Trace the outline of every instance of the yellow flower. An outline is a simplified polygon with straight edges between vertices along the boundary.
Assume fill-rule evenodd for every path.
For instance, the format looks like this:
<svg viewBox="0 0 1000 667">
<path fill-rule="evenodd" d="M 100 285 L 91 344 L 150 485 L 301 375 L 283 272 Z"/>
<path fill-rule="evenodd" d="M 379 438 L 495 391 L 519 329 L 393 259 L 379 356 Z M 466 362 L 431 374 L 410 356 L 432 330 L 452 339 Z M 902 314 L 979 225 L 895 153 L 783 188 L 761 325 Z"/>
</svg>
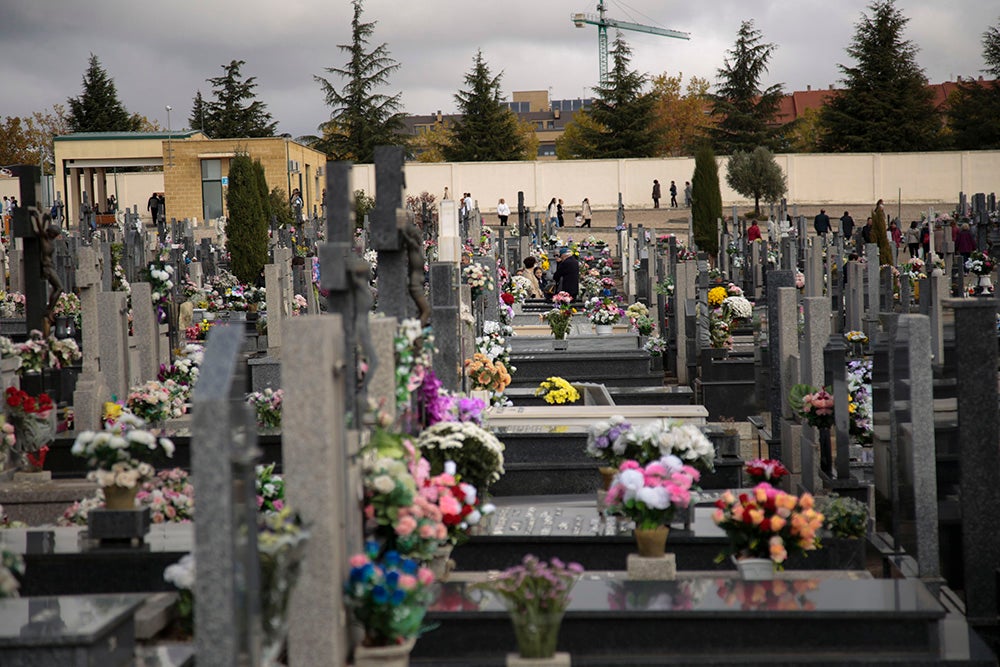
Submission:
<svg viewBox="0 0 1000 667">
<path fill-rule="evenodd" d="M 105 402 L 103 408 L 103 417 L 105 420 L 112 419 L 116 419 L 122 414 L 122 406 L 113 402 Z"/>
<path fill-rule="evenodd" d="M 708 292 L 708 303 L 710 307 L 719 307 L 728 295 L 726 288 L 720 286 L 712 289 Z"/>
</svg>

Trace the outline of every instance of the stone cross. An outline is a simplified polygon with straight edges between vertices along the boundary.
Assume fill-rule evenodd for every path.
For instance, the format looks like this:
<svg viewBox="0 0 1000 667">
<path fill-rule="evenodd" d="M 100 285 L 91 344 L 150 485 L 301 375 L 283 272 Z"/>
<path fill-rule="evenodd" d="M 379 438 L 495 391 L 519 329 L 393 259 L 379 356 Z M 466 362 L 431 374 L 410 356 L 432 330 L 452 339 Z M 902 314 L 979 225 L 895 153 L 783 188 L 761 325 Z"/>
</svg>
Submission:
<svg viewBox="0 0 1000 667">
<path fill-rule="evenodd" d="M 310 531 L 299 585 L 294 589 L 289 607 L 289 664 L 313 664 L 344 665 L 350 648 L 347 617 L 342 597 L 343 584 L 349 571 L 348 557 L 362 549 L 360 461 L 357 442 L 347 440 L 344 405 L 349 399 L 348 383 L 353 386 L 357 374 L 347 361 L 342 315 L 335 313 L 327 316 L 300 316 L 288 321 L 287 353 L 282 359 L 282 375 L 296 379 L 284 386 L 283 459 L 288 502 L 299 512 Z"/>
<path fill-rule="evenodd" d="M 151 285 L 147 282 L 136 282 L 131 284 L 132 292 L 133 331 L 138 350 L 138 375 L 141 382 L 156 379 L 159 371 L 160 355 L 159 345 L 160 341 L 159 332 L 159 322 L 151 298 Z"/>
<path fill-rule="evenodd" d="M 254 465 L 258 456 L 254 418 L 243 394 L 245 388 L 243 355 L 244 337 L 242 327 L 218 326 L 212 330 L 192 399 L 193 411 L 191 459 L 193 483 L 199 490 L 199 521 L 194 525 L 197 571 L 195 585 L 195 644 L 199 663 L 229 667 L 259 664 L 260 655 L 261 617 Z"/>
<path fill-rule="evenodd" d="M 408 301 L 408 287 L 409 269 L 407 256 L 400 237 L 400 216 L 405 221 L 405 213 L 402 206 L 405 183 L 403 169 L 403 148 L 396 146 L 380 146 L 375 148 L 376 195 L 376 205 L 371 217 L 371 238 L 373 248 L 378 251 L 378 312 L 400 319 L 406 318 L 412 310 Z"/>
<path fill-rule="evenodd" d="M 102 265 L 97 253 L 91 248 L 82 247 L 78 252 L 77 278 L 81 308 L 82 347 L 82 370 L 77 382 L 73 397 L 74 416 L 75 428 L 79 430 L 96 430 L 101 427 L 103 402 L 111 396 L 102 375 L 99 352 L 100 348 L 99 340 L 102 323 L 98 315 L 98 295 L 101 289 Z"/>
<path fill-rule="evenodd" d="M 127 311 L 127 295 L 123 292 L 102 292 L 97 295 L 97 312 L 99 324 L 98 333 L 100 364 L 101 372 L 113 397 L 119 400 L 124 400 L 128 394 L 130 373 L 129 360 L 129 345 Z"/>
<path fill-rule="evenodd" d="M 36 208 L 40 205 L 40 167 L 33 165 L 19 165 L 9 169 L 19 180 L 19 206 L 14 212 L 11 228 L 13 236 L 21 239 L 23 251 L 25 309 L 27 330 L 43 330 L 47 310 L 48 292 L 46 283 L 41 274 L 42 248 L 32 222 L 32 214 L 42 215 Z"/>
</svg>

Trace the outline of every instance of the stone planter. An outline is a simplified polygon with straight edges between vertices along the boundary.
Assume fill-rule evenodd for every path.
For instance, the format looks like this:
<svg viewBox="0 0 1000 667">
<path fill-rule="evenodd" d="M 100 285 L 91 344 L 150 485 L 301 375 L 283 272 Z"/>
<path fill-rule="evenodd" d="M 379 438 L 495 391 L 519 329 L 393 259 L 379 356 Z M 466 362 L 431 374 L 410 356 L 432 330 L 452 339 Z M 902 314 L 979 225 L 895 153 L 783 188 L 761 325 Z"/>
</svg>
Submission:
<svg viewBox="0 0 1000 667">
<path fill-rule="evenodd" d="M 415 644 L 415 638 L 410 638 L 401 644 L 392 646 L 368 647 L 361 645 L 356 646 L 354 652 L 354 667 L 408 667 L 410 654 Z"/>
<path fill-rule="evenodd" d="M 774 578 L 774 563 L 770 559 L 758 558 L 744 558 L 736 560 L 736 565 L 741 579 L 745 581 L 759 581 L 770 580 Z"/>
<path fill-rule="evenodd" d="M 636 528 L 634 531 L 638 552 L 641 557 L 648 558 L 656 558 L 663 557 L 666 551 L 665 546 L 669 532 L 669 526 L 660 526 L 654 529 L 644 529 Z"/>
<path fill-rule="evenodd" d="M 128 487 L 114 485 L 112 486 L 104 487 L 105 505 L 106 509 L 113 510 L 128 510 L 135 509 L 135 501 L 138 490 L 138 486 Z"/>
<path fill-rule="evenodd" d="M 607 324 L 594 324 L 596 335 L 601 336 L 609 336 L 613 334 L 613 325 Z"/>
</svg>

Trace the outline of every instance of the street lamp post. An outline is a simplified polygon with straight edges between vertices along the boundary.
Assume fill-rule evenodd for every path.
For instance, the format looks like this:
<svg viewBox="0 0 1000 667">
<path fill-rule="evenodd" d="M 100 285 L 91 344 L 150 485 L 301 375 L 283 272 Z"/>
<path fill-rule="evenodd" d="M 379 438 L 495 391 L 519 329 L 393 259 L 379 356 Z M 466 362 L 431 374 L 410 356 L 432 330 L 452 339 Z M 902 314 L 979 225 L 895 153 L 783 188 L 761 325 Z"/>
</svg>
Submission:
<svg viewBox="0 0 1000 667">
<path fill-rule="evenodd" d="M 168 133 L 168 166 L 173 167 L 172 156 L 172 133 L 170 117 L 170 113 L 172 110 L 172 106 L 166 105 L 165 109 L 167 113 Z"/>
</svg>

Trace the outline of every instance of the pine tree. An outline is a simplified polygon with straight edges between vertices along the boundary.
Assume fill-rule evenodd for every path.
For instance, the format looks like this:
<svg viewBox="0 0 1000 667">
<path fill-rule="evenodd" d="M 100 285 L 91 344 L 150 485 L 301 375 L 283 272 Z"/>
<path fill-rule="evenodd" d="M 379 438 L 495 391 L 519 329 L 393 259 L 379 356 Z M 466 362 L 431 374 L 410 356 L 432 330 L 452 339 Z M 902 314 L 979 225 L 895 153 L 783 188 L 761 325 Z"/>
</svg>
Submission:
<svg viewBox="0 0 1000 667">
<path fill-rule="evenodd" d="M 840 65 L 845 86 L 841 93 L 829 100 L 822 110 L 823 135 L 820 143 L 823 150 L 848 152 L 911 151 L 931 150 L 937 147 L 941 128 L 941 121 L 932 103 L 933 92 L 927 87 L 927 78 L 916 62 L 917 46 L 901 37 L 908 20 L 894 5 L 894 0 L 876 0 L 869 6 L 870 16 L 862 16 L 847 52 L 857 63 L 852 66 Z"/>
<path fill-rule="evenodd" d="M 400 133 L 403 126 L 403 114 L 400 110 L 402 93 L 389 96 L 374 91 L 386 85 L 390 74 L 401 67 L 390 55 L 385 43 L 366 51 L 377 22 L 361 23 L 362 0 L 353 0 L 352 43 L 337 46 L 350 56 L 343 68 L 325 68 L 326 73 L 335 74 L 346 80 L 340 91 L 323 77 L 313 77 L 323 88 L 327 105 L 331 107 L 331 119 L 338 131 L 326 133 L 327 123 L 319 127 L 324 136 L 317 147 L 332 158 L 363 163 L 373 163 L 375 147 L 379 145 L 399 145 L 406 140 Z"/>
<path fill-rule="evenodd" d="M 782 84 L 775 84 L 765 89 L 761 88 L 760 79 L 768 70 L 768 62 L 777 45 L 762 42 L 762 33 L 755 28 L 752 19 L 741 24 L 734 47 L 728 51 L 724 64 L 716 73 L 720 81 L 717 94 L 712 97 L 714 103 L 712 114 L 719 121 L 711 134 L 714 146 L 720 153 L 731 153 L 737 150 L 751 151 L 758 146 L 765 146 L 777 150 L 784 148 L 781 132 L 773 128 L 783 91 Z"/>
<path fill-rule="evenodd" d="M 753 197 L 755 205 L 754 217 L 760 217 L 760 199 L 770 202 L 778 201 L 788 190 L 785 175 L 769 150 L 761 145 L 751 152 L 736 151 L 729 157 L 726 179 L 728 184 L 738 193 L 746 197 Z"/>
<path fill-rule="evenodd" d="M 648 81 L 646 75 L 629 69 L 631 50 L 619 32 L 615 39 L 610 53 L 613 64 L 606 81 L 593 89 L 596 94 L 590 109 L 583 113 L 593 122 L 580 122 L 579 131 L 582 144 L 579 157 L 590 158 L 612 158 L 651 157 L 655 155 L 660 142 L 654 110 L 656 100 L 652 95 L 642 91 Z"/>
<path fill-rule="evenodd" d="M 239 152 L 230 160 L 229 183 L 227 194 L 228 222 L 226 229 L 226 247 L 231 257 L 232 272 L 242 282 L 251 284 L 256 281 L 268 258 L 268 222 L 261 197 L 258 176 L 259 161 L 254 162 L 246 152 Z"/>
<path fill-rule="evenodd" d="M 139 127 L 139 118 L 128 113 L 119 99 L 114 81 L 101 66 L 98 57 L 91 52 L 88 69 L 83 77 L 82 92 L 79 97 L 68 99 L 69 109 L 69 127 L 74 132 L 128 132 L 137 131 Z"/>
<path fill-rule="evenodd" d="M 973 79 L 960 82 L 958 90 L 948 99 L 948 123 L 953 147 L 962 150 L 983 150 L 1000 148 L 1000 116 L 995 112 L 1000 106 L 1000 85 L 997 81 L 981 82 Z M 984 60 L 988 66 L 983 71 L 995 77 L 1000 77 L 1000 26 L 991 26 L 983 35 Z"/>
<path fill-rule="evenodd" d="M 188 120 L 188 124 L 190 128 L 200 130 L 204 132 L 205 118 L 207 110 L 207 106 L 199 89 L 194 99 L 191 113 Z"/>
<path fill-rule="evenodd" d="M 459 91 L 455 96 L 461 115 L 452 128 L 450 144 L 442 147 L 447 160 L 457 162 L 518 160 L 536 157 L 526 155 L 521 129 L 515 114 L 501 104 L 500 81 L 503 72 L 493 77 L 479 50 L 474 58 L 472 70 L 464 76 L 469 89 Z"/>
<path fill-rule="evenodd" d="M 710 146 L 705 144 L 695 153 L 695 167 L 692 179 L 692 211 L 694 238 L 697 248 L 714 256 L 718 251 L 718 220 L 722 215 L 722 203 L 718 171 L 715 155 Z"/>
<path fill-rule="evenodd" d="M 228 65 L 222 65 L 226 75 L 207 79 L 213 87 L 214 101 L 203 101 L 205 108 L 203 131 L 213 138 L 274 137 L 277 124 L 266 110 L 266 105 L 255 98 L 256 78 L 251 76 L 243 81 L 240 69 L 246 62 L 242 60 L 234 60 Z"/>
</svg>

